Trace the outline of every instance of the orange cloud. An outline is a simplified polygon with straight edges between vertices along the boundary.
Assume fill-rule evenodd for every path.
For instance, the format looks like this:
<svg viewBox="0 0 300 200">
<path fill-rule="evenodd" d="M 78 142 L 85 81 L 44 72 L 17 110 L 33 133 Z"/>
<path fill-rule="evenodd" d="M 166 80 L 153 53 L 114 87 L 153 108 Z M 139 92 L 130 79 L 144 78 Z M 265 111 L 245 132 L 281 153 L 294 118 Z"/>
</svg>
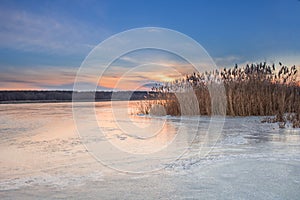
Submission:
<svg viewBox="0 0 300 200">
<path fill-rule="evenodd" d="M 146 65 L 141 65 L 134 68 L 129 69 L 125 70 L 123 69 L 118 71 L 119 67 L 112 67 L 105 72 L 99 81 L 98 85 L 104 87 L 119 89 L 126 90 L 130 90 L 138 88 L 148 89 L 144 87 L 144 85 L 152 82 L 166 82 L 173 81 L 174 79 L 182 77 L 184 74 L 182 68 L 180 71 L 175 68 L 172 68 L 166 65 L 162 64 L 148 64 Z"/>
<path fill-rule="evenodd" d="M 87 73 L 80 76 L 77 81 L 91 85 L 120 90 L 146 89 L 144 86 L 151 82 L 164 82 L 171 81 L 182 76 L 186 73 L 194 71 L 192 66 L 180 63 L 163 61 L 160 63 L 153 63 L 141 65 L 134 67 L 112 66 L 105 70 L 105 71 L 100 78 L 97 69 L 90 69 L 93 71 L 87 71 Z M 37 68 L 26 68 L 22 69 L 16 68 L 11 68 L 6 70 L 0 74 L 0 90 L 30 90 L 39 89 L 58 88 L 62 88 L 67 85 L 71 89 L 76 77 L 77 68 L 65 67 L 44 67 Z"/>
<path fill-rule="evenodd" d="M 73 70 L 66 68 L 48 67 L 50 68 L 27 69 L 18 69 L 14 68 L 5 71 L 0 74 L 0 90 L 21 90 L 38 89 L 42 89 L 48 86 L 59 86 L 65 84 L 73 84 L 74 80 L 74 76 L 75 74 Z"/>
</svg>

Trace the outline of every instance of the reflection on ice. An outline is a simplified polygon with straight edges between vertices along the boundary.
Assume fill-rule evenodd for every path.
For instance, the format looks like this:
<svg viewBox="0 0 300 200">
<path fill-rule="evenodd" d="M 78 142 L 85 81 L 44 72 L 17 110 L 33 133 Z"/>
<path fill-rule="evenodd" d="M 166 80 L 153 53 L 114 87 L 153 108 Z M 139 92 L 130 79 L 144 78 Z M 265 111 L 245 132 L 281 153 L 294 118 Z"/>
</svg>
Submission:
<svg viewBox="0 0 300 200">
<path fill-rule="evenodd" d="M 121 102 L 116 102 L 115 112 L 112 111 L 110 102 L 99 102 L 91 106 L 86 103 L 75 104 L 83 113 L 76 118 L 80 126 L 74 124 L 72 109 L 72 105 L 67 103 L 45 104 L 22 104 L 0 105 L 0 199 L 22 198 L 27 197 L 32 199 L 75 198 L 109 199 L 156 198 L 173 198 L 234 199 L 238 198 L 279 199 L 295 199 L 299 196 L 300 170 L 300 129 L 279 129 L 277 124 L 262 124 L 259 117 L 226 117 L 221 134 L 216 134 L 212 131 L 207 135 L 212 119 L 215 123 L 222 123 L 217 118 L 213 119 L 205 116 L 197 117 L 174 117 L 166 116 L 158 117 L 131 115 L 131 110 Z M 151 173 L 133 174 L 121 173 L 122 169 L 127 170 L 137 170 L 141 172 L 157 169 L 162 169 Z M 92 108 L 95 115 L 84 114 Z M 135 102 L 131 102 L 130 106 L 134 106 Z"/>
</svg>

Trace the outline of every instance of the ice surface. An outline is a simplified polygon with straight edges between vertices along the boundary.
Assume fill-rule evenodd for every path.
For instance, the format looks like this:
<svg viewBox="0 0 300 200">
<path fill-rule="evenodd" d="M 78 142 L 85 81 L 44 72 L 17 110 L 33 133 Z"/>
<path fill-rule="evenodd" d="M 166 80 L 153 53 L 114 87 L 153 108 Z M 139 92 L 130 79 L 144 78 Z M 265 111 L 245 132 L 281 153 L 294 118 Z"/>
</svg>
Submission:
<svg viewBox="0 0 300 200">
<path fill-rule="evenodd" d="M 109 117 L 110 104 L 106 102 L 96 103 L 96 115 L 99 124 L 105 132 L 105 136 L 98 135 L 98 129 L 90 125 L 90 118 L 82 117 L 82 129 L 89 133 L 86 138 L 81 138 L 74 124 L 71 104 L 67 103 L 45 104 L 22 104 L 0 105 L 0 199 L 299 199 L 300 193 L 300 129 L 279 129 L 277 124 L 260 123 L 260 117 L 226 117 L 221 134 L 211 134 L 208 138 L 206 133 L 210 124 L 215 122 L 209 117 L 172 117 L 134 116 L 123 118 L 118 126 L 114 123 L 115 118 Z M 140 149 L 135 146 L 129 148 L 127 144 L 139 144 L 134 142 L 144 141 L 145 146 L 140 146 L 144 152 L 148 152 L 137 159 L 130 152 L 126 158 L 107 153 L 104 145 L 100 148 L 117 171 L 94 158 L 87 148 L 89 144 L 101 146 L 108 140 L 121 149 L 138 154 Z M 146 166 L 150 169 L 158 169 L 153 172 L 135 173 L 124 173 L 121 169 L 128 169 L 128 166 L 140 167 Z M 160 157 L 150 157 L 148 154 L 166 144 L 170 149 Z M 123 124 L 132 123 L 144 131 L 122 129 Z M 155 136 L 151 135 L 151 130 L 159 130 Z M 125 106 L 124 102 L 119 102 L 120 109 Z M 178 158 L 178 152 L 186 152 Z M 152 129 L 148 128 L 151 123 L 155 125 Z M 83 103 L 77 106 L 88 107 Z M 159 140 L 150 140 L 151 136 Z M 176 136 L 180 140 L 172 140 Z M 173 146 L 169 146 L 170 141 Z"/>
</svg>

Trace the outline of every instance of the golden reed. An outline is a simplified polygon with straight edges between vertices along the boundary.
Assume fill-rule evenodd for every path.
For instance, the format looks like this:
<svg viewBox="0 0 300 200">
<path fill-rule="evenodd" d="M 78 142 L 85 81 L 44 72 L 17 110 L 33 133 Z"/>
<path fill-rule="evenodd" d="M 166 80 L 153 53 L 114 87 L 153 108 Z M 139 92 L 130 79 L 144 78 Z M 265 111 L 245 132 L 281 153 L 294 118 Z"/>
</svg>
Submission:
<svg viewBox="0 0 300 200">
<path fill-rule="evenodd" d="M 196 73 L 191 73 L 180 79 L 169 82 L 156 84 L 152 89 L 156 94 L 155 100 L 146 100 L 140 103 L 139 108 L 139 112 L 145 114 L 156 114 L 160 115 L 164 114 L 176 116 L 181 115 L 212 115 L 225 114 L 229 116 L 277 116 L 271 120 L 264 120 L 267 122 L 272 121 L 285 122 L 287 120 L 291 121 L 294 127 L 300 127 L 300 82 L 298 70 L 296 66 L 288 67 L 279 63 L 280 68 L 276 71 L 275 64 L 268 66 L 265 62 L 256 64 L 248 64 L 244 67 L 240 67 L 236 64 L 233 68 L 216 70 L 210 72 Z M 226 99 L 218 99 L 218 95 L 211 95 L 211 92 L 221 93 L 225 87 Z M 163 106 L 165 111 L 161 113 L 160 109 L 156 109 L 158 104 Z M 195 104 L 198 104 L 199 110 L 195 109 Z M 191 95 L 195 95 L 197 99 L 191 98 Z M 285 113 L 289 113 L 288 117 Z"/>
</svg>

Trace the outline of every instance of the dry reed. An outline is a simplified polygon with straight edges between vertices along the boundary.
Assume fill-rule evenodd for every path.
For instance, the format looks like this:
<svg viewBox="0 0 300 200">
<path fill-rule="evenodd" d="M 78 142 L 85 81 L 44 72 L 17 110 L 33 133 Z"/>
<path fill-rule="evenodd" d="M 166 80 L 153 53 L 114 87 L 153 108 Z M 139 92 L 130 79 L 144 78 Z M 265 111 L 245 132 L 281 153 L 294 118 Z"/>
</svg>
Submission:
<svg viewBox="0 0 300 200">
<path fill-rule="evenodd" d="M 158 94 L 155 101 L 144 102 L 140 110 L 141 113 L 148 114 L 153 110 L 152 105 L 158 104 L 163 106 L 167 115 L 214 115 L 245 116 L 267 116 L 276 115 L 275 121 L 285 121 L 289 119 L 284 117 L 284 113 L 294 113 L 291 121 L 294 127 L 300 127 L 300 85 L 298 73 L 296 66 L 288 67 L 279 63 L 280 69 L 276 70 L 275 65 L 268 65 L 265 63 L 253 64 L 242 67 L 236 66 L 229 69 L 215 70 L 211 72 L 197 73 L 193 73 L 175 81 L 157 85 L 151 89 Z M 222 90 L 224 94 L 224 99 L 222 96 Z"/>
</svg>

